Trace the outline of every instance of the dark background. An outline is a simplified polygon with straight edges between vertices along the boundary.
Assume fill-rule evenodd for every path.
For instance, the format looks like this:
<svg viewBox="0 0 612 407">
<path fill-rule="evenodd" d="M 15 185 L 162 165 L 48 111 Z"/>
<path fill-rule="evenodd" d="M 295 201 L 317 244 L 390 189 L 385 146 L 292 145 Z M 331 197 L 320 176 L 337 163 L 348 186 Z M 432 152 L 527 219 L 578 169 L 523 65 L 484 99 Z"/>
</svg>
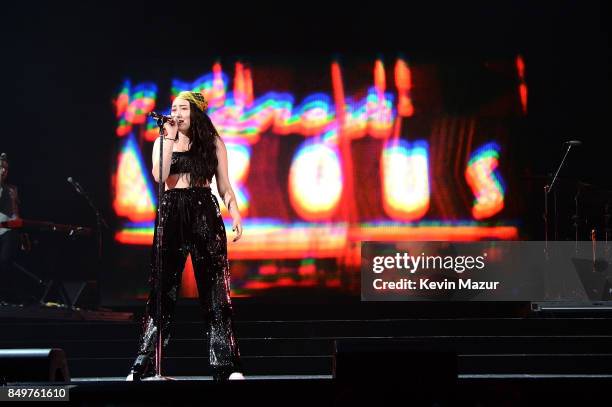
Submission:
<svg viewBox="0 0 612 407">
<path fill-rule="evenodd" d="M 563 151 L 562 141 L 580 139 L 585 145 L 573 152 L 562 174 L 611 190 L 609 137 L 608 17 L 602 1 L 498 1 L 494 2 L 418 2 L 354 4 L 341 12 L 330 8 L 331 4 L 287 2 L 275 7 L 233 4 L 223 8 L 206 4 L 154 2 L 36 4 L 28 2 L 3 6 L 2 109 L 4 116 L 0 149 L 11 158 L 10 181 L 20 187 L 23 217 L 64 223 L 93 224 L 95 218 L 83 199 L 65 182 L 68 175 L 78 179 L 111 222 L 109 172 L 113 165 L 114 139 L 108 135 L 115 127 L 112 100 L 126 74 L 137 76 L 139 81 L 147 81 L 149 72 L 189 78 L 219 57 L 230 63 L 234 58 L 310 60 L 318 58 L 328 62 L 335 56 L 395 59 L 399 53 L 420 61 L 452 64 L 467 59 L 523 55 L 526 62 L 526 78 L 529 89 L 529 112 L 519 144 L 523 166 L 518 173 L 525 178 L 525 200 L 530 203 L 522 220 L 532 239 L 541 239 L 541 179 L 531 177 L 550 173 L 559 164 Z M 559 213 L 571 212 L 573 184 L 569 181 L 559 189 Z M 601 213 L 600 204 L 588 204 L 588 196 L 584 195 L 586 205 Z M 182 64 L 202 61 L 195 69 Z"/>
</svg>

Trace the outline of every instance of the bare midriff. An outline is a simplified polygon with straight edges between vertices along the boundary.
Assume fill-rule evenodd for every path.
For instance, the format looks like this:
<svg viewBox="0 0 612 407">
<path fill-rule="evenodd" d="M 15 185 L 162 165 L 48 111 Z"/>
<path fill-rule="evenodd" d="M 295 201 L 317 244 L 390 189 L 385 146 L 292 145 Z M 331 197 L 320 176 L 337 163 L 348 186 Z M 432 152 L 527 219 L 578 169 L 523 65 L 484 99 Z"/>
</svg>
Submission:
<svg viewBox="0 0 612 407">
<path fill-rule="evenodd" d="M 181 173 L 179 174 L 172 174 L 167 177 L 165 184 L 165 190 L 168 190 L 178 188 L 190 188 L 190 175 L 186 173 Z M 207 181 L 195 186 L 200 187 L 209 187 L 211 183 Z"/>
</svg>

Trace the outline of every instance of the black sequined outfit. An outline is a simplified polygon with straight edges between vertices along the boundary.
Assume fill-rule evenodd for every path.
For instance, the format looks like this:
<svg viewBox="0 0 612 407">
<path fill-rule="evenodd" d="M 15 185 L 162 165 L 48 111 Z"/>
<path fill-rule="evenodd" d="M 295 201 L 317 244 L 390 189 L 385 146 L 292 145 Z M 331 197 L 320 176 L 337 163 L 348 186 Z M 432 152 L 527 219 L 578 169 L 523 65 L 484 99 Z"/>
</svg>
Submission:
<svg viewBox="0 0 612 407">
<path fill-rule="evenodd" d="M 209 362 L 216 380 L 224 380 L 233 372 L 242 372 L 239 349 L 233 326 L 233 312 L 230 296 L 230 274 L 227 250 L 226 232 L 217 198 L 212 193 L 210 187 L 173 188 L 164 192 L 161 203 L 161 223 L 163 227 L 162 256 L 162 321 L 163 347 L 166 348 L 169 340 L 169 331 L 180 286 L 182 273 L 188 253 L 191 255 L 200 303 L 203 309 L 206 324 L 205 337 L 205 345 L 209 353 Z M 153 250 L 151 258 L 152 272 L 149 280 L 150 292 L 143 321 L 143 332 L 140 342 L 137 359 L 131 371 L 136 375 L 144 377 L 155 374 L 154 359 L 157 336 L 155 276 L 157 229 L 159 220 L 156 216 Z M 173 154 L 173 171 L 179 172 L 176 167 L 175 154 Z"/>
</svg>

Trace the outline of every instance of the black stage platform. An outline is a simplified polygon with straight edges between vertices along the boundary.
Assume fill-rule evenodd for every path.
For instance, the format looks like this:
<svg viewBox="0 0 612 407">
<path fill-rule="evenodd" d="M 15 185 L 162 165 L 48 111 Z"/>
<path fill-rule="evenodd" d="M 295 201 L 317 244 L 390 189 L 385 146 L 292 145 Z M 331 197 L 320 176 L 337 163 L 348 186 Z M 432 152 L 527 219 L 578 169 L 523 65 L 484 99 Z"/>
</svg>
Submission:
<svg viewBox="0 0 612 407">
<path fill-rule="evenodd" d="M 599 308 L 541 312 L 533 312 L 529 303 L 365 303 L 354 297 L 309 304 L 271 299 L 260 300 L 236 298 L 234 302 L 236 325 L 246 380 L 218 383 L 211 380 L 207 354 L 202 340 L 204 327 L 195 303 L 183 300 L 178 308 L 171 342 L 165 355 L 164 374 L 176 378 L 173 382 L 152 382 L 130 383 L 124 381 L 136 351 L 141 307 L 118 307 L 87 313 L 58 309 L 55 319 L 48 308 L 37 317 L 34 309 L 20 312 L 18 308 L 0 310 L 0 349 L 43 348 L 60 348 L 65 351 L 71 376 L 70 400 L 81 405 L 204 405 L 216 400 L 225 404 L 264 403 L 268 405 L 339 405 L 367 401 L 397 400 L 402 404 L 447 405 L 546 405 L 606 397 L 612 382 L 612 315 L 609 310 Z M 381 364 L 373 365 L 364 359 L 345 380 L 333 377 L 335 346 L 342 343 L 379 353 Z M 448 381 L 447 366 L 428 363 L 428 355 L 437 351 L 451 352 L 456 359 L 456 374 Z M 415 359 L 401 358 L 404 350 L 413 354 Z"/>
<path fill-rule="evenodd" d="M 270 376 L 263 378 L 252 377 L 246 380 L 217 383 L 205 378 L 179 377 L 175 381 L 137 383 L 104 379 L 89 381 L 75 380 L 69 385 L 70 405 L 95 406 L 239 406 L 252 405 L 275 406 L 348 406 L 369 405 L 373 406 L 392 405 L 410 406 L 414 405 L 437 406 L 455 405 L 466 406 L 522 406 L 609 405 L 609 387 L 612 381 L 609 377 L 576 376 L 562 377 L 546 376 L 460 377 L 454 386 L 413 386 L 410 382 L 397 380 L 387 383 L 378 381 L 341 383 L 329 378 L 308 378 L 293 376 Z M 65 401 L 50 404 L 66 405 Z"/>
</svg>

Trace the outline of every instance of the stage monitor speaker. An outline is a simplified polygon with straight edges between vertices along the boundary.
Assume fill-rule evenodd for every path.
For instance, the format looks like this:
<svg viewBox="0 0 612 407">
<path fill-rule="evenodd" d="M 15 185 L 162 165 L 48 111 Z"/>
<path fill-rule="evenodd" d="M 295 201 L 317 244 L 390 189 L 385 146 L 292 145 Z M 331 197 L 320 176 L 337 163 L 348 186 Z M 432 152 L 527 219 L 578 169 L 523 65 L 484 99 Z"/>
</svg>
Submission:
<svg viewBox="0 0 612 407">
<path fill-rule="evenodd" d="M 336 340 L 333 361 L 333 378 L 339 381 L 345 381 L 394 384 L 401 384 L 405 386 L 455 386 L 457 379 L 457 355 L 456 350 L 422 340 L 382 339 L 364 339 L 362 340 Z"/>
<path fill-rule="evenodd" d="M 62 349 L 54 348 L 46 349 L 0 349 L 0 380 L 2 384 L 22 382 L 70 382 L 70 376 L 65 354 Z"/>
</svg>

